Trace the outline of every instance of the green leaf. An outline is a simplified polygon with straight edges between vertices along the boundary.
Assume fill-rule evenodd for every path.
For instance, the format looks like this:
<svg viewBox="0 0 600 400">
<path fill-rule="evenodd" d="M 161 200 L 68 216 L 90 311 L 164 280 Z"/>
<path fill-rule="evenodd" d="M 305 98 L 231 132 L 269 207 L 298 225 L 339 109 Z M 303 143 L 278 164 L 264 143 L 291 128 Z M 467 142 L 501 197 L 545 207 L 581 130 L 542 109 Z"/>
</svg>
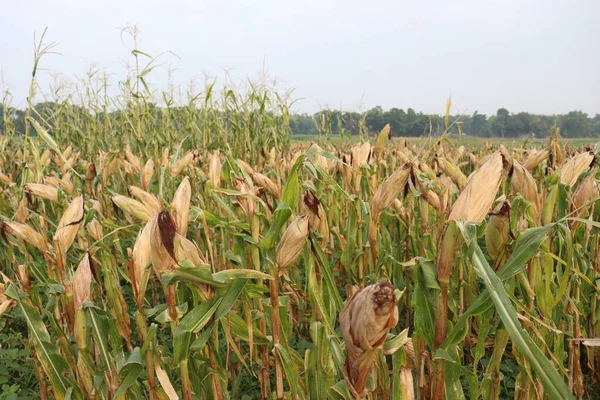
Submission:
<svg viewBox="0 0 600 400">
<path fill-rule="evenodd" d="M 424 338 L 428 345 L 433 348 L 434 333 L 435 319 L 433 306 L 430 301 L 430 297 L 426 291 L 424 279 L 415 269 L 415 275 L 417 275 L 417 279 L 414 292 L 414 297 L 413 301 L 415 320 L 415 330 L 420 336 Z"/>
<path fill-rule="evenodd" d="M 234 337 L 245 341 L 249 342 L 248 326 L 245 320 L 238 315 L 234 313 L 229 313 L 226 317 L 226 319 L 221 321 L 221 323 L 229 323 L 229 327 L 230 327 Z M 253 341 L 255 345 L 268 344 L 272 342 L 257 329 L 254 327 L 252 327 L 253 337 Z"/>
<path fill-rule="evenodd" d="M 229 280 L 237 280 L 244 279 L 242 280 L 253 279 L 273 279 L 271 275 L 256 270 L 246 269 L 228 269 L 230 270 L 225 270 L 212 274 L 213 281 L 220 283 L 224 283 Z"/>
<path fill-rule="evenodd" d="M 192 282 L 204 284 L 217 288 L 226 286 L 223 282 L 219 282 L 215 280 L 209 267 L 205 266 L 194 266 L 184 261 L 184 262 L 179 263 L 173 271 L 163 274 L 161 279 L 164 286 L 177 282 Z"/>
<path fill-rule="evenodd" d="M 143 370 L 143 362 L 140 349 L 139 347 L 136 347 L 130 356 L 126 363 L 119 372 L 120 376 L 124 378 L 121 383 L 117 391 L 114 396 L 117 397 L 126 392 L 128 388 L 135 383 L 140 376 Z"/>
<path fill-rule="evenodd" d="M 225 316 L 231 309 L 247 284 L 247 280 L 243 279 L 237 279 L 232 282 L 229 289 L 223 298 L 221 302 L 215 312 L 214 317 L 215 320 L 218 320 Z"/>
<path fill-rule="evenodd" d="M 529 229 L 522 232 L 517 240 L 512 254 L 498 274 L 499 279 L 506 280 L 516 275 L 525 269 L 526 263 L 537 253 L 538 249 L 546 237 L 553 224 Z M 490 309 L 493 305 L 492 299 L 488 290 L 484 290 L 475 301 L 459 318 L 440 347 L 442 349 L 447 350 L 451 344 L 457 344 L 464 338 L 467 332 L 467 322 L 469 317 L 481 314 Z"/>
<path fill-rule="evenodd" d="M 184 316 L 177 328 L 176 328 L 173 339 L 174 345 L 174 354 L 176 362 L 179 363 L 188 358 L 188 350 L 192 333 L 198 332 L 201 329 L 209 322 L 221 302 L 221 298 L 214 298 L 197 306 Z"/>
<path fill-rule="evenodd" d="M 546 237 L 549 231 L 555 224 L 549 224 L 549 225 L 527 229 L 522 232 L 517 239 L 514 249 L 510 257 L 506 263 L 501 269 L 498 275 L 501 280 L 506 280 L 524 270 L 527 262 L 536 254 L 537 250 Z"/>
<path fill-rule="evenodd" d="M 557 369 L 535 344 L 531 339 L 528 333 L 522 328 L 518 319 L 518 315 L 506 292 L 501 280 L 493 271 L 479 247 L 473 234 L 464 223 L 456 222 L 466 242 L 469 246 L 469 254 L 475 266 L 476 271 L 483 281 L 489 292 L 497 312 L 500 317 L 512 340 L 521 354 L 526 358 L 542 383 L 549 398 L 558 400 L 575 399 L 564 380 L 558 373 Z"/>
<path fill-rule="evenodd" d="M 9 284 L 5 292 L 5 296 L 16 300 L 29 329 L 29 334 L 34 343 L 37 356 L 45 372 L 48 376 L 57 398 L 61 399 L 65 398 L 69 389 L 75 385 L 72 380 L 66 377 L 66 373 L 70 378 L 72 375 L 69 364 L 61 354 L 57 347 L 51 343 L 50 336 L 45 326 L 39 313 L 33 307 L 22 300 L 17 288 L 13 284 Z"/>
</svg>

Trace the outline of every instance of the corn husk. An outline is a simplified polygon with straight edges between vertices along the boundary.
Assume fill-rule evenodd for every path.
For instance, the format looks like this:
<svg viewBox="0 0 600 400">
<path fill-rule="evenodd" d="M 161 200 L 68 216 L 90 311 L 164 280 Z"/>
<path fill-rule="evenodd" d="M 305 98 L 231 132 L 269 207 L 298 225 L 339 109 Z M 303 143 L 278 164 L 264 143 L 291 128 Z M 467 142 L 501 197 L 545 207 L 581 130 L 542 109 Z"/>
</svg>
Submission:
<svg viewBox="0 0 600 400">
<path fill-rule="evenodd" d="M 277 199 L 279 199 L 281 195 L 281 187 L 271 180 L 270 178 L 263 174 L 256 172 L 250 174 L 252 179 L 256 186 L 263 188 L 270 194 Z"/>
<path fill-rule="evenodd" d="M 355 169 L 359 169 L 363 165 L 368 164 L 371 153 L 371 146 L 369 142 L 364 142 L 364 143 L 352 147 L 352 167 Z"/>
<path fill-rule="evenodd" d="M 570 211 L 573 212 L 581 208 L 573 217 L 579 217 L 584 216 L 586 212 L 593 204 L 584 207 L 585 204 L 593 200 L 598 198 L 600 194 L 595 180 L 595 176 L 598 170 L 597 168 L 594 168 L 586 178 L 582 180 L 574 194 L 572 200 L 570 207 Z"/>
<path fill-rule="evenodd" d="M 491 208 L 501 183 L 506 174 L 505 163 L 504 158 L 500 152 L 494 152 L 483 165 L 470 176 L 465 187 L 454 204 L 449 216 L 449 220 L 461 220 L 469 222 L 480 223 L 488 213 Z"/>
<path fill-rule="evenodd" d="M 125 196 L 120 195 L 116 195 L 112 197 L 113 203 L 119 208 L 126 213 L 133 216 L 138 219 L 145 222 L 151 220 L 154 213 L 150 210 L 142 203 L 138 201 Z"/>
<path fill-rule="evenodd" d="M 144 204 L 149 212 L 153 215 L 159 212 L 161 208 L 161 205 L 158 199 L 152 194 L 146 191 L 141 188 L 134 186 L 128 186 L 128 191 L 130 195 L 136 198 Z"/>
<path fill-rule="evenodd" d="M 172 165 L 170 173 L 173 178 L 176 177 L 182 173 L 184 169 L 192 163 L 193 159 L 193 154 L 192 152 L 188 152 L 188 153 L 178 160 Z"/>
<path fill-rule="evenodd" d="M 141 180 L 142 188 L 147 191 L 152 179 L 154 172 L 154 162 L 152 158 L 149 158 L 143 168 L 141 172 Z"/>
<path fill-rule="evenodd" d="M 34 196 L 49 200 L 54 202 L 58 202 L 58 192 L 57 188 L 49 185 L 32 183 L 24 184 L 24 190 L 28 193 Z"/>
<path fill-rule="evenodd" d="M 209 264 L 198 248 L 195 244 L 180 234 L 176 234 L 174 238 L 174 253 L 177 261 L 180 262 L 184 260 L 187 260 L 191 262 L 196 266 Z"/>
<path fill-rule="evenodd" d="M 97 174 L 96 167 L 94 163 L 89 163 L 86 169 L 86 173 L 85 178 L 86 181 L 92 181 L 96 178 Z"/>
<path fill-rule="evenodd" d="M 525 199 L 531 203 L 535 211 L 536 218 L 540 216 L 541 208 L 541 200 L 539 194 L 537 185 L 535 180 L 529 171 L 517 161 L 513 159 L 513 168 L 511 180 L 511 187 L 513 192 L 521 194 Z"/>
<path fill-rule="evenodd" d="M 442 171 L 455 183 L 460 191 L 465 187 L 467 183 L 467 179 L 462 171 L 458 167 L 447 160 L 442 158 L 437 158 L 437 164 Z"/>
<path fill-rule="evenodd" d="M 577 181 L 580 175 L 584 172 L 588 170 L 590 165 L 594 158 L 594 154 L 591 152 L 585 152 L 577 155 L 569 159 L 561 168 L 559 172 L 559 175 L 561 183 L 566 185 L 573 186 Z"/>
<path fill-rule="evenodd" d="M 133 283 L 136 290 L 136 301 L 139 307 L 143 304 L 149 275 L 145 273 L 147 267 L 152 261 L 151 237 L 152 231 L 152 220 L 146 224 L 141 232 L 138 236 L 134 245 L 132 254 L 133 262 L 133 275 L 135 279 L 134 283 Z"/>
<path fill-rule="evenodd" d="M 246 172 L 247 174 L 251 174 L 255 172 L 253 168 L 245 161 L 240 159 L 238 159 L 237 162 Z"/>
<path fill-rule="evenodd" d="M 4 284 L 0 284 L 0 317 L 10 308 L 16 305 L 16 301 L 10 299 L 5 296 L 5 286 Z"/>
<path fill-rule="evenodd" d="M 544 161 L 550 156 L 550 151 L 547 149 L 542 149 L 531 152 L 523 162 L 522 164 L 524 168 L 528 170 L 532 170 Z"/>
<path fill-rule="evenodd" d="M 383 181 L 376 191 L 371 201 L 371 213 L 374 218 L 378 217 L 384 210 L 388 208 L 397 197 L 404 190 L 412 169 L 411 164 L 404 164 L 393 173 L 393 174 Z"/>
<path fill-rule="evenodd" d="M 233 182 L 236 190 L 241 193 L 238 197 L 237 202 L 239 205 L 249 218 L 255 213 L 256 201 L 253 197 L 257 195 L 258 191 L 256 187 L 250 182 L 244 179 L 237 179 Z"/>
<path fill-rule="evenodd" d="M 55 243 L 57 243 L 60 249 L 60 253 L 66 258 L 66 253 L 72 244 L 83 221 L 84 215 L 85 214 L 83 196 L 79 196 L 72 201 L 63 214 L 60 220 L 53 239 Z"/>
<path fill-rule="evenodd" d="M 307 190 L 303 198 L 302 206 L 305 213 L 309 219 L 309 227 L 320 235 L 323 239 L 320 245 L 325 246 L 329 237 L 329 228 L 326 214 L 322 205 L 312 191 Z"/>
<path fill-rule="evenodd" d="M 499 205 L 495 211 L 490 216 L 487 226 L 485 240 L 488 253 L 494 264 L 501 257 L 510 238 L 510 204 L 506 201 Z"/>
<path fill-rule="evenodd" d="M 99 221 L 95 218 L 94 218 L 86 225 L 86 229 L 91 238 L 97 241 L 101 240 L 103 236 L 103 230 L 102 226 Z"/>
<path fill-rule="evenodd" d="M 384 127 L 377 136 L 374 149 L 378 157 L 382 154 L 383 151 L 386 144 L 390 138 L 391 134 L 391 128 L 390 124 L 386 124 Z"/>
<path fill-rule="evenodd" d="M 150 246 L 151 250 L 153 267 L 158 275 L 172 269 L 177 262 L 174 250 L 174 240 L 176 232 L 175 224 L 171 216 L 167 211 L 163 209 L 156 215 L 152 219 L 151 223 Z"/>
<path fill-rule="evenodd" d="M 287 228 L 276 249 L 276 263 L 281 274 L 289 270 L 299 257 L 309 234 L 309 217 L 306 215 L 302 215 L 297 217 Z"/>
<path fill-rule="evenodd" d="M 92 278 L 91 267 L 91 258 L 88 252 L 84 256 L 72 278 L 72 281 L 74 305 L 75 310 L 79 310 L 85 301 L 89 300 L 91 292 L 91 282 Z"/>
<path fill-rule="evenodd" d="M 125 152 L 125 156 L 128 163 L 131 167 L 131 169 L 130 173 L 136 173 L 134 174 L 140 173 L 141 169 L 141 162 L 139 158 L 132 153 L 129 144 L 126 147 Z"/>
<path fill-rule="evenodd" d="M 11 187 L 15 185 L 15 184 L 10 178 L 10 177 L 1 172 L 0 173 L 0 183 L 9 187 Z"/>
<path fill-rule="evenodd" d="M 177 233 L 185 236 L 188 228 L 190 204 L 191 200 L 191 187 L 189 178 L 186 176 L 179 185 L 173 197 L 173 200 L 171 204 L 173 218 L 175 222 Z"/>
<path fill-rule="evenodd" d="M 98 201 L 93 199 L 91 201 L 90 199 L 91 208 L 95 210 L 100 216 L 104 216 L 102 204 Z"/>
<path fill-rule="evenodd" d="M 221 165 L 220 155 L 219 151 L 215 151 L 210 155 L 209 160 L 209 166 L 208 175 L 210 182 L 212 182 L 213 186 L 217 188 L 220 187 L 221 177 L 222 163 Z"/>
<path fill-rule="evenodd" d="M 29 201 L 27 196 L 23 196 L 23 197 L 19 203 L 15 215 L 15 220 L 20 223 L 25 223 L 27 219 L 28 219 L 30 214 L 29 211 Z"/>
<path fill-rule="evenodd" d="M 47 149 L 41 154 L 40 159 L 40 165 L 46 166 L 50 165 L 50 161 L 51 153 L 50 149 Z"/>
<path fill-rule="evenodd" d="M 373 356 L 369 357 L 368 352 L 381 348 L 390 329 L 398 323 L 399 316 L 394 289 L 389 283 L 378 283 L 361 289 L 348 299 L 344 308 L 340 315 L 340 326 L 346 347 L 347 357 L 346 366 L 348 375 L 355 390 L 360 394 L 364 391 L 367 378 L 371 371 Z"/>
<path fill-rule="evenodd" d="M 2 225 L 2 229 L 8 234 L 14 236 L 23 240 L 37 248 L 43 252 L 47 251 L 50 246 L 46 238 L 29 226 L 28 225 L 16 222 L 6 222 Z"/>
</svg>

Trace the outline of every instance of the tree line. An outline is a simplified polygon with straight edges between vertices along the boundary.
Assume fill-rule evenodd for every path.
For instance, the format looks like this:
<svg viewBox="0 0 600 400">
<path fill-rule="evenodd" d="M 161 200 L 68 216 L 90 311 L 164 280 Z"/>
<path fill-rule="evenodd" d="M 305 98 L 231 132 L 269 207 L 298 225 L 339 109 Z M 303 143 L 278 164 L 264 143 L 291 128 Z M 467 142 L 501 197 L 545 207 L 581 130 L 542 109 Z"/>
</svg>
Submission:
<svg viewBox="0 0 600 400">
<path fill-rule="evenodd" d="M 290 117 L 290 126 L 292 134 L 314 135 L 327 132 L 354 134 L 358 132 L 371 133 L 379 132 L 386 124 L 390 123 L 392 136 L 415 137 L 440 134 L 446 130 L 445 116 L 415 112 L 411 107 L 406 110 L 394 108 L 385 111 L 378 105 L 365 113 L 334 111 L 321 111 L 314 114 L 295 114 Z M 506 108 L 499 108 L 495 115 L 480 114 L 476 111 L 471 115 L 449 116 L 449 129 L 451 133 L 482 137 L 504 137 L 508 138 L 529 137 L 547 137 L 555 127 L 560 128 L 561 136 L 569 138 L 600 136 L 600 114 L 591 117 L 579 110 L 560 115 L 541 115 L 524 112 L 510 113 Z"/>
<path fill-rule="evenodd" d="M 395 108 L 384 110 L 378 106 L 364 113 L 324 110 L 311 115 L 297 113 L 289 115 L 289 123 L 290 133 L 295 135 L 342 134 L 348 135 L 377 133 L 388 123 L 391 127 L 392 136 L 413 137 L 438 135 L 446 130 L 445 116 L 415 112 L 411 107 L 406 110 Z M 600 136 L 600 113 L 592 117 L 581 111 L 572 111 L 566 114 L 556 115 L 541 115 L 524 112 L 510 113 L 506 108 L 499 108 L 495 115 L 480 114 L 476 111 L 471 115 L 451 115 L 448 119 L 448 128 L 451 133 L 482 137 L 503 137 L 508 138 L 531 137 L 543 138 L 548 136 L 555 127 L 560 128 L 561 136 L 568 138 Z M 9 131 L 21 134 L 25 132 L 25 111 L 0 104 L 0 135 Z M 50 101 L 34 105 L 35 111 L 32 115 L 52 116 L 59 105 Z M 69 113 L 89 118 L 89 113 L 85 108 L 69 105 Z M 157 111 L 156 118 L 164 118 L 159 107 L 153 105 L 148 109 Z M 172 116 L 179 113 L 171 107 L 168 113 Z M 113 111 L 106 116 L 117 116 L 121 111 Z"/>
</svg>

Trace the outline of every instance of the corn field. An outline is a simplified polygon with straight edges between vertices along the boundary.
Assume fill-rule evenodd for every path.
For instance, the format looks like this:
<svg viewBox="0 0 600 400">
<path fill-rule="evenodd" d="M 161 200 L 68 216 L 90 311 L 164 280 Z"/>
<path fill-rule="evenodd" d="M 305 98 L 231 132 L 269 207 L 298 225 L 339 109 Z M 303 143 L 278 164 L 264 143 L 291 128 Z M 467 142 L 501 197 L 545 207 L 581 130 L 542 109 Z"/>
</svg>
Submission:
<svg viewBox="0 0 600 400">
<path fill-rule="evenodd" d="M 390 138 L 388 127 L 370 140 L 365 131 L 357 132 L 361 141 L 355 144 L 342 132 L 336 140 L 321 120 L 323 136 L 314 143 L 290 144 L 288 102 L 271 89 L 255 85 L 244 95 L 227 88 L 218 94 L 210 85 L 184 107 L 154 108 L 147 98 L 143 70 L 128 88 L 142 94 L 119 99 L 120 109 L 109 116 L 105 107 L 112 102 L 90 89 L 86 113 L 66 101 L 44 114 L 29 106 L 26 135 L 17 135 L 8 125 L 0 138 L 0 317 L 15 330 L 20 326 L 41 399 L 500 399 L 566 399 L 597 398 L 600 373 L 599 339 L 600 210 L 597 162 L 592 148 L 574 148 L 560 141 L 558 130 L 543 147 L 484 145 L 464 148 L 445 135 L 416 142 Z"/>
</svg>

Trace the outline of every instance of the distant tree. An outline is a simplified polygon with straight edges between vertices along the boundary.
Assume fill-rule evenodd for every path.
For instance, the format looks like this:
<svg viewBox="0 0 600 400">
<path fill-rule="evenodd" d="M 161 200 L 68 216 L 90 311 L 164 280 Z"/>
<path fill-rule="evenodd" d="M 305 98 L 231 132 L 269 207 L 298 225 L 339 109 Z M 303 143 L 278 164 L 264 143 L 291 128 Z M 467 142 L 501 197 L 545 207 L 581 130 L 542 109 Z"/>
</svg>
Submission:
<svg viewBox="0 0 600 400">
<path fill-rule="evenodd" d="M 596 136 L 600 136 L 600 114 L 596 114 L 593 119 L 592 122 L 594 135 Z"/>
<path fill-rule="evenodd" d="M 505 137 L 507 132 L 507 122 L 509 115 L 508 109 L 503 108 L 497 109 L 496 117 L 492 124 L 492 132 L 494 136 Z"/>
<path fill-rule="evenodd" d="M 572 111 L 567 114 L 561 117 L 561 124 L 560 122 L 561 134 L 565 137 L 589 137 L 593 135 L 593 129 L 592 120 L 588 118 L 587 114 L 580 111 Z"/>
<path fill-rule="evenodd" d="M 475 111 L 471 119 L 467 133 L 474 136 L 484 136 L 485 127 L 486 123 L 486 114 L 479 114 Z"/>
</svg>

